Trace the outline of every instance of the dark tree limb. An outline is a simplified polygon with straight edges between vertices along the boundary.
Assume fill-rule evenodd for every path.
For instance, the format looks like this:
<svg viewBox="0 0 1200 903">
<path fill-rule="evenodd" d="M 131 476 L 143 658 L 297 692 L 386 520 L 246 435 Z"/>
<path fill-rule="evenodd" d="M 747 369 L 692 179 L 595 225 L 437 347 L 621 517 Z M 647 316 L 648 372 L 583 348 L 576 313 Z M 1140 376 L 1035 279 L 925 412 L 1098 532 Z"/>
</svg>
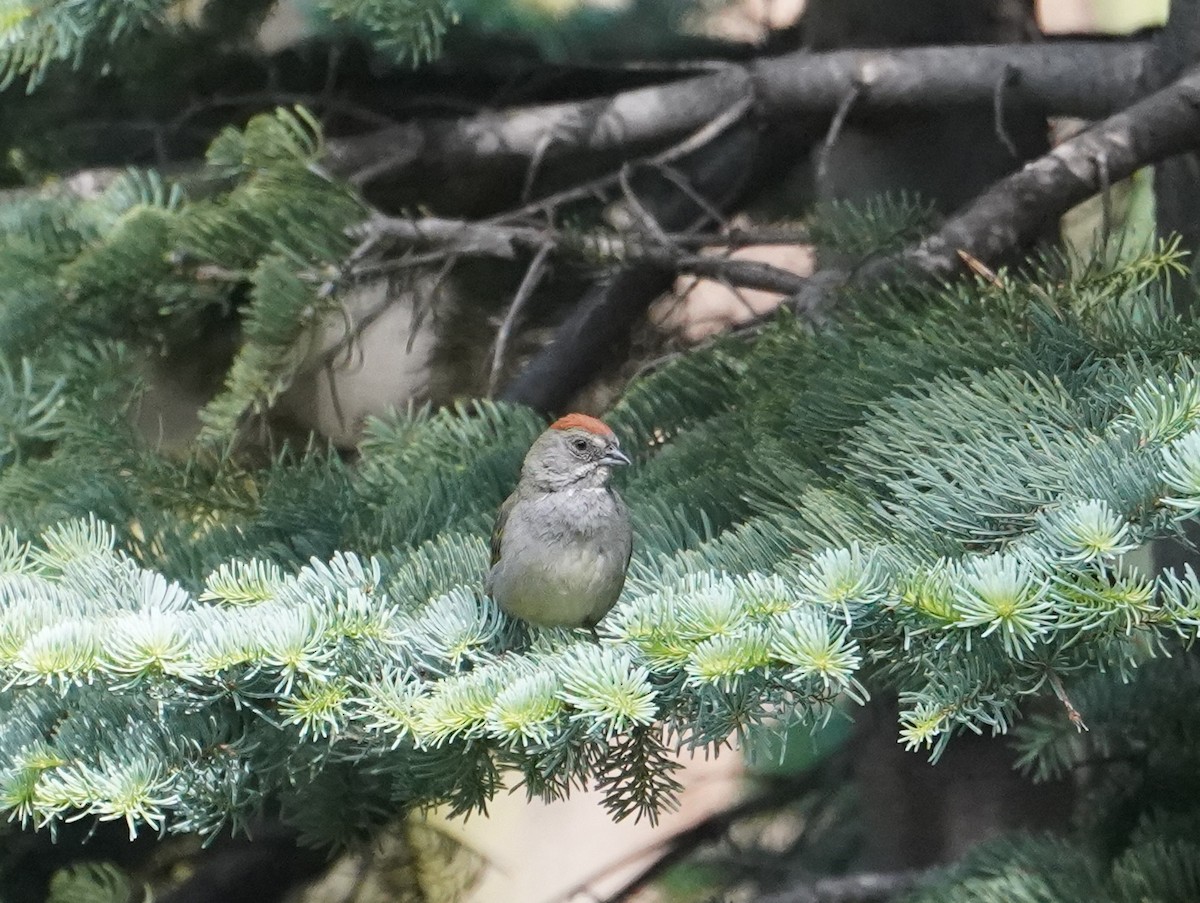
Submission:
<svg viewBox="0 0 1200 903">
<path fill-rule="evenodd" d="M 547 242 L 537 249 L 511 302 L 496 336 L 493 349 L 488 384 L 488 397 L 494 395 L 497 389 L 508 341 L 525 304 L 533 293 L 545 272 L 548 258 L 554 247 Z"/>
<path fill-rule="evenodd" d="M 1179 235 L 1184 246 L 1194 251 L 1200 248 L 1200 174 L 1200 154 L 1193 152 L 1163 161 L 1155 170 L 1154 181 L 1156 230 L 1160 236 Z M 1159 87 L 1175 79 L 1192 63 L 1200 60 L 1200 3 L 1195 0 L 1171 0 L 1169 26 L 1157 35 L 1155 52 L 1152 61 L 1152 75 Z M 1195 285 L 1180 284 L 1188 290 L 1175 292 L 1176 303 L 1194 303 L 1196 299 Z"/>
<path fill-rule="evenodd" d="M 1043 108 L 1048 114 L 1096 118 L 1122 108 L 1144 93 L 1147 67 L 1153 48 L 1152 42 L 1069 41 L 1028 44 L 849 50 L 820 53 L 797 53 L 752 64 L 750 70 L 766 116 L 817 114 L 832 116 L 850 94 L 859 92 L 853 104 L 857 112 L 903 108 L 924 109 L 993 102 L 997 84 L 1004 80 L 1008 94 Z"/>
<path fill-rule="evenodd" d="M 1200 68 L 1195 68 L 1174 83 L 1091 128 L 999 182 L 951 218 L 936 232 L 909 249 L 868 262 L 853 273 L 828 269 L 805 281 L 790 303 L 804 315 L 819 320 L 839 291 L 849 284 L 867 285 L 906 276 L 943 280 L 963 271 L 962 251 L 984 263 L 1004 258 L 1028 245 L 1068 209 L 1138 169 L 1200 145 Z M 600 365 L 618 326 L 644 310 L 646 292 L 664 289 L 680 265 L 677 257 L 672 267 L 640 265 L 584 299 L 555 339 L 501 396 L 546 411 L 556 410 Z M 769 289 L 761 267 L 722 268 L 720 275 L 730 283 Z"/>
<path fill-rule="evenodd" d="M 622 92 L 611 97 L 490 112 L 463 119 L 428 121 L 408 124 L 328 143 L 326 163 L 334 171 L 345 176 L 369 170 L 375 176 L 389 159 L 394 160 L 389 177 L 401 178 L 404 168 L 417 161 L 448 168 L 491 162 L 526 165 L 536 157 L 542 165 L 565 156 L 627 155 L 671 141 L 695 131 L 753 93 L 748 73 L 740 67 L 731 66 L 694 78 Z"/>
<path fill-rule="evenodd" d="M 678 270 L 674 263 L 650 261 L 635 262 L 593 285 L 558 328 L 554 338 L 498 396 L 503 400 L 527 405 L 547 413 L 561 411 L 564 405 L 608 363 L 608 355 L 654 298 L 669 288 Z M 662 232 L 698 230 L 711 222 L 711 210 L 729 210 L 739 199 L 751 176 L 746 160 L 753 160 L 759 137 L 755 124 L 740 121 L 706 145 L 677 161 L 675 169 L 691 183 L 687 191 L 649 167 L 642 172 L 647 188 L 633 182 L 644 210 L 656 219 Z M 695 194 L 707 200 L 697 204 Z"/>
<path fill-rule="evenodd" d="M 793 299 L 800 310 L 819 313 L 832 298 L 834 288 L 850 283 L 862 285 L 888 280 L 902 274 L 944 279 L 964 270 L 960 250 L 986 263 L 1001 259 L 1024 247 L 1071 207 L 1101 191 L 1105 184 L 1126 178 L 1138 169 L 1200 146 L 1200 66 L 1190 70 L 1174 83 L 1054 148 L 1051 152 L 1000 181 L 950 219 L 936 232 L 909 249 L 869 262 L 853 274 L 831 271 L 821 280 L 813 280 Z"/>
<path fill-rule="evenodd" d="M 741 65 L 731 64 L 690 77 L 594 99 L 489 112 L 466 118 L 417 121 L 328 143 L 327 166 L 362 185 L 384 175 L 396 181 L 423 167 L 452 171 L 472 166 L 527 166 L 536 158 L 540 170 L 561 159 L 626 156 L 675 141 L 716 118 L 733 105 L 753 97 L 763 118 L 782 120 L 802 115 L 831 118 L 848 95 L 855 94 L 855 115 L 902 107 L 931 108 L 991 101 L 1002 79 L 1008 96 L 1039 106 L 1049 114 L 1094 117 L 1110 114 L 1144 94 L 1150 84 L 1154 43 L 1143 41 L 1070 41 L 1035 44 L 794 53 Z"/>
</svg>

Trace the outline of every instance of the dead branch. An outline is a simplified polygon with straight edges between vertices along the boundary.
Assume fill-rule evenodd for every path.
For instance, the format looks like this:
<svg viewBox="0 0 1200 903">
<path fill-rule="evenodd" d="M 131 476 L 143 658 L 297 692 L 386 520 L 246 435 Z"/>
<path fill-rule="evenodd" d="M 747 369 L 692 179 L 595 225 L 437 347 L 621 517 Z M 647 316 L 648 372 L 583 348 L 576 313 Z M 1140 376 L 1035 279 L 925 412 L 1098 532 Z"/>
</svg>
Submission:
<svg viewBox="0 0 1200 903">
<path fill-rule="evenodd" d="M 794 309 L 813 320 L 821 320 L 835 296 L 849 284 L 865 285 L 905 278 L 945 279 L 963 271 L 961 252 L 984 263 L 995 262 L 1027 246 L 1044 229 L 1074 205 L 1142 167 L 1200 145 L 1200 69 L 1193 69 L 1173 84 L 1105 120 L 998 183 L 951 218 L 933 235 L 901 252 L 869 261 L 852 273 L 830 269 L 803 280 L 803 287 L 791 298 Z M 597 361 L 600 349 L 611 338 L 614 318 L 626 318 L 640 312 L 644 305 L 633 306 L 611 285 L 608 290 L 584 300 L 554 341 L 502 395 L 544 410 L 555 410 L 579 381 L 577 371 L 584 361 Z M 737 285 L 741 276 L 762 277 L 760 267 L 722 269 L 721 277 Z M 647 268 L 656 274 L 641 290 L 663 285 L 667 265 Z M 990 81 L 984 98 L 992 98 L 995 82 Z M 858 102 L 864 102 L 872 93 L 866 89 Z M 970 48 L 972 53 L 982 54 L 987 48 Z"/>
<path fill-rule="evenodd" d="M 609 263 L 649 262 L 700 276 L 729 279 L 738 286 L 790 294 L 800 291 L 805 281 L 787 270 L 764 263 L 688 253 L 703 247 L 731 249 L 753 245 L 791 245 L 809 242 L 809 235 L 802 229 L 732 229 L 714 233 L 658 233 L 653 243 L 612 232 L 579 233 L 548 227 L 520 226 L 434 217 L 410 219 L 380 215 L 360 225 L 356 231 L 365 237 L 353 259 L 360 260 L 390 240 L 401 245 L 434 246 L 443 254 L 513 259 L 520 248 L 537 251 L 546 246 L 559 253 L 574 254 L 600 264 Z M 401 256 L 394 261 L 395 269 L 417 266 Z M 361 275 L 359 270 L 351 268 L 352 275 Z"/>
<path fill-rule="evenodd" d="M 411 123 L 329 143 L 325 162 L 336 174 L 353 175 L 404 149 L 389 177 L 402 178 L 403 169 L 418 162 L 451 170 L 487 161 L 527 165 L 536 155 L 544 164 L 566 156 L 629 155 L 631 150 L 659 145 L 696 131 L 753 92 L 748 73 L 740 67 L 731 66 L 696 78 L 618 93 L 612 97 L 486 113 L 464 119 Z"/>
<path fill-rule="evenodd" d="M 494 396 L 497 388 L 507 346 L 512 331 L 525 304 L 536 289 L 546 269 L 548 259 L 553 247 L 550 243 L 545 243 L 538 249 L 529 265 L 508 309 L 496 336 L 493 351 L 488 383 L 488 397 Z"/>
<path fill-rule="evenodd" d="M 526 174 L 536 159 L 539 173 L 555 160 L 627 156 L 672 142 L 721 117 L 730 108 L 752 97 L 762 117 L 782 119 L 805 115 L 831 118 L 849 95 L 858 92 L 853 106 L 857 115 L 901 107 L 928 108 L 994 101 L 997 83 L 1004 82 L 1007 97 L 1036 105 L 1048 114 L 1092 118 L 1110 114 L 1137 99 L 1150 87 L 1154 43 L 1143 41 L 1070 41 L 1035 44 L 794 53 L 741 65 L 731 64 L 686 78 L 594 99 L 487 112 L 465 118 L 416 121 L 328 143 L 327 164 L 332 171 L 362 184 L 384 175 L 397 180 L 420 166 L 451 171 L 473 166 L 520 165 Z"/>
<path fill-rule="evenodd" d="M 1150 41 L 1113 42 L 1075 41 L 1026 44 L 839 51 L 813 54 L 794 54 L 755 63 L 751 70 L 764 112 L 769 116 L 808 114 L 831 116 L 856 89 L 855 109 L 870 111 L 900 108 L 931 109 L 993 102 L 997 83 L 1004 79 L 1011 95 L 1054 115 L 1094 118 L 1115 112 L 1138 98 L 1147 90 L 1147 73 L 1154 46 Z"/>
<path fill-rule="evenodd" d="M 995 262 L 1028 245 L 1047 226 L 1073 206 L 1144 167 L 1200 145 L 1200 67 L 1190 69 L 1174 83 L 1054 148 L 1047 154 L 1000 181 L 951 218 L 934 234 L 899 253 L 868 262 L 855 273 L 827 271 L 820 280 L 811 279 L 793 300 L 795 308 L 819 316 L 841 287 L 885 282 L 902 275 L 941 280 L 962 272 L 962 252 L 985 263 Z"/>
<path fill-rule="evenodd" d="M 645 259 L 660 260 L 663 265 L 673 266 L 679 274 L 690 274 L 726 282 L 737 288 L 759 290 L 794 295 L 807 285 L 807 279 L 783 268 L 759 261 L 704 255 L 673 255 L 665 253 L 646 252 Z"/>
<path fill-rule="evenodd" d="M 521 403 L 542 411 L 557 411 L 607 363 L 614 343 L 627 336 L 633 322 L 642 315 L 653 299 L 669 288 L 677 271 L 675 265 L 640 259 L 630 263 L 592 286 L 556 331 L 555 337 L 499 395 L 506 401 Z M 698 231 L 711 227 L 711 210 L 726 211 L 735 205 L 746 187 L 750 173 L 744 162 L 754 158 L 758 141 L 757 129 L 740 117 L 731 127 L 725 127 L 708 142 L 675 162 L 676 172 L 690 183 L 690 191 L 681 190 L 676 179 L 665 179 L 653 168 L 645 168 L 639 175 L 663 180 L 653 194 L 638 193 L 648 211 L 665 233 Z M 695 195 L 706 199 L 706 204 L 696 204 Z"/>
</svg>

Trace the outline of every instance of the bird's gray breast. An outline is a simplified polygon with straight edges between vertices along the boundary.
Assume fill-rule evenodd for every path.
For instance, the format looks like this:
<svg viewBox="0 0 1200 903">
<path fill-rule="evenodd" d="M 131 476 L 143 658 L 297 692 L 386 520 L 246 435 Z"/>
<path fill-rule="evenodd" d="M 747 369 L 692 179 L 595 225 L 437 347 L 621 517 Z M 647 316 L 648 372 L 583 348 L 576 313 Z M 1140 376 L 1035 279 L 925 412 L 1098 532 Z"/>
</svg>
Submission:
<svg viewBox="0 0 1200 903">
<path fill-rule="evenodd" d="M 617 495 L 606 488 L 585 488 L 542 494 L 519 500 L 508 515 L 501 541 L 500 557 L 490 577 L 494 598 L 507 612 L 536 623 L 572 625 L 593 624 L 615 603 L 623 585 L 631 542 L 627 508 Z"/>
</svg>

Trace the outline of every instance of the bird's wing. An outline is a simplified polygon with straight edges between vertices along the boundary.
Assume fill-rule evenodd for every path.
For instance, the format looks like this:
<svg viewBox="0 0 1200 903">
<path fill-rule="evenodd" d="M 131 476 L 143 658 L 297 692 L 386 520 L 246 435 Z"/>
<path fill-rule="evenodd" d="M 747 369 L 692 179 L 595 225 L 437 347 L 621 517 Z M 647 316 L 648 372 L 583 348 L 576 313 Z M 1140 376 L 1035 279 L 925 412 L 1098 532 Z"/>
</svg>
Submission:
<svg viewBox="0 0 1200 903">
<path fill-rule="evenodd" d="M 631 521 L 631 514 L 627 505 L 619 494 L 613 491 L 617 504 L 620 515 L 628 521 Z M 625 557 L 625 571 L 627 571 L 631 560 L 633 547 L 633 532 L 630 528 L 626 542 Z"/>
<path fill-rule="evenodd" d="M 518 497 L 514 492 L 504 501 L 499 510 L 493 529 L 491 537 L 491 558 L 490 564 L 493 568 L 500 557 L 501 546 L 504 528 L 510 513 Z"/>
</svg>

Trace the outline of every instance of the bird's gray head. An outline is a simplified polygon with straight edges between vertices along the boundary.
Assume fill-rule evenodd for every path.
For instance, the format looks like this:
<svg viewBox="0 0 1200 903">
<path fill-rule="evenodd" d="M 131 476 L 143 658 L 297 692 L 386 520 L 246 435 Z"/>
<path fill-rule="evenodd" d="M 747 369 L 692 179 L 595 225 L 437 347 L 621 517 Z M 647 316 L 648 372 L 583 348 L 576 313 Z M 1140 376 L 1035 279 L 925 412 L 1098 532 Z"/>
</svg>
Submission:
<svg viewBox="0 0 1200 903">
<path fill-rule="evenodd" d="M 553 423 L 533 444 L 525 458 L 522 470 L 522 482 L 542 491 L 554 491 L 569 488 L 598 488 L 606 484 L 612 466 L 631 464 L 630 459 L 619 449 L 619 442 L 613 431 L 600 420 L 586 415 L 575 413 L 566 415 Z"/>
</svg>

